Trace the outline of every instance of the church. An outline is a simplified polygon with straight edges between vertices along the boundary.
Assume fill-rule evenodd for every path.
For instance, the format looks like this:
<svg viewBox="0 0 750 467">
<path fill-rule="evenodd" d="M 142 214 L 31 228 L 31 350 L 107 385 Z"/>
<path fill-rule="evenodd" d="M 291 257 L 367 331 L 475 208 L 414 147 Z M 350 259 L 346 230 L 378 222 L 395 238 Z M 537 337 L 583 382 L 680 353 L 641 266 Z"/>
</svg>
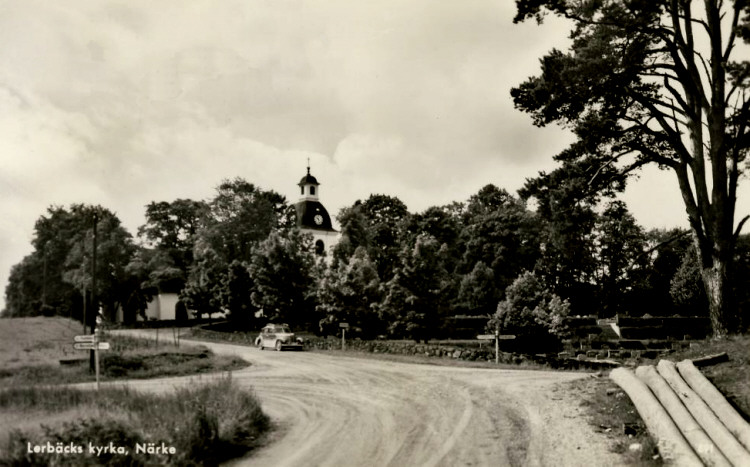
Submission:
<svg viewBox="0 0 750 467">
<path fill-rule="evenodd" d="M 340 238 L 340 233 L 334 229 L 329 213 L 320 201 L 320 184 L 311 173 L 308 165 L 306 174 L 298 184 L 300 188 L 300 199 L 294 206 L 296 217 L 296 226 L 303 233 L 312 234 L 315 253 L 320 256 L 325 256 L 328 261 L 332 258 L 333 250 Z M 164 292 L 160 291 L 149 303 L 145 312 L 146 319 L 153 320 L 173 320 L 178 318 L 179 309 L 178 305 L 179 297 L 177 291 Z M 117 308 L 117 321 L 122 322 L 124 318 L 122 308 Z"/>
<path fill-rule="evenodd" d="M 297 226 L 302 233 L 312 234 L 316 254 L 331 258 L 333 250 L 341 235 L 333 227 L 330 215 L 320 201 L 320 184 L 315 177 L 310 174 L 310 168 L 308 164 L 306 175 L 297 183 L 300 188 L 300 200 L 295 204 L 296 222 Z"/>
</svg>

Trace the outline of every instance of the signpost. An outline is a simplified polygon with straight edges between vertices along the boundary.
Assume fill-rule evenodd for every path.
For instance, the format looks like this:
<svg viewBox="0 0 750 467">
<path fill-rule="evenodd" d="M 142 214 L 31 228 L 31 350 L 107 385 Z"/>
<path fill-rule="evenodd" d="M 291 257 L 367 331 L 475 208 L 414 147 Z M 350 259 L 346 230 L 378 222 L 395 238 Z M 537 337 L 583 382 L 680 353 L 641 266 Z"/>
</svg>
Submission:
<svg viewBox="0 0 750 467">
<path fill-rule="evenodd" d="M 503 335 L 499 334 L 499 330 L 496 330 L 494 334 L 478 335 L 476 339 L 483 340 L 495 340 L 495 363 L 498 364 L 499 362 L 499 340 L 511 340 L 517 337 L 514 335 Z"/>
<path fill-rule="evenodd" d="M 343 322 L 341 324 L 340 322 L 340 327 L 342 330 L 342 350 L 345 350 L 345 335 L 346 329 L 348 329 L 350 324 Z"/>
<path fill-rule="evenodd" d="M 79 335 L 74 337 L 74 349 L 79 350 L 86 350 L 93 351 L 95 364 L 96 386 L 98 392 L 100 385 L 100 380 L 99 376 L 100 372 L 99 359 L 99 350 L 106 350 L 110 349 L 110 344 L 107 342 L 99 342 L 99 328 L 95 328 L 94 334 L 86 335 Z"/>
<path fill-rule="evenodd" d="M 74 349 L 79 350 L 109 350 L 110 346 L 108 342 L 100 342 L 98 343 L 89 342 L 85 343 L 74 343 Z"/>
</svg>

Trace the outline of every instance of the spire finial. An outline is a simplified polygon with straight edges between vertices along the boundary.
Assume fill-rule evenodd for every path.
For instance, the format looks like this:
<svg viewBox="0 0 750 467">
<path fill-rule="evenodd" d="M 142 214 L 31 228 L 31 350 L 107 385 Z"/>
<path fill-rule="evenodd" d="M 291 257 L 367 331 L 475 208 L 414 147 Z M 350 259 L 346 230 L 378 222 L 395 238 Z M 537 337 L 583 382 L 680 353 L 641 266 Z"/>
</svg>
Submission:
<svg viewBox="0 0 750 467">
<path fill-rule="evenodd" d="M 310 175 L 310 159 L 308 156 L 307 161 L 307 174 Z"/>
</svg>

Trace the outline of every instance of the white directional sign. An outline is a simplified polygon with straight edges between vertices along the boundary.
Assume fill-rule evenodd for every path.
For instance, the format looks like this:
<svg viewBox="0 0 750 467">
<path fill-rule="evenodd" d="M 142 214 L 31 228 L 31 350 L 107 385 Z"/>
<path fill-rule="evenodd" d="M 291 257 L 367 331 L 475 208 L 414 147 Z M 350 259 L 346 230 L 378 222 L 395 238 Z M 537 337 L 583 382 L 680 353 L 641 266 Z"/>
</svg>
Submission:
<svg viewBox="0 0 750 467">
<path fill-rule="evenodd" d="M 75 343 L 73 347 L 77 350 L 107 350 L 110 348 L 110 344 L 107 342 L 101 342 L 97 343 L 91 342 L 84 342 L 82 343 Z"/>
<path fill-rule="evenodd" d="M 479 335 L 478 334 L 477 339 L 482 340 L 494 340 L 496 337 L 500 340 L 511 340 L 516 338 L 516 336 L 514 335 L 500 335 L 488 334 L 486 335 Z"/>
<path fill-rule="evenodd" d="M 78 335 L 74 337 L 74 341 L 80 343 L 93 343 L 95 340 L 95 335 L 91 334 L 92 335 Z"/>
</svg>

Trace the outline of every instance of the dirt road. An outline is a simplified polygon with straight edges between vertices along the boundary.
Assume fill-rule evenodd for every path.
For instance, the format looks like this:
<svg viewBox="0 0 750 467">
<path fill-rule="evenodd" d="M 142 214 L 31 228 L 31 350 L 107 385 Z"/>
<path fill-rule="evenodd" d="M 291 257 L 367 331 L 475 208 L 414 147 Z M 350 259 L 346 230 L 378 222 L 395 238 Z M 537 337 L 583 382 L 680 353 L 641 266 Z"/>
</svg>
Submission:
<svg viewBox="0 0 750 467">
<path fill-rule="evenodd" d="M 623 463 L 616 454 L 608 452 L 606 438 L 592 430 L 583 418 L 578 402 L 559 388 L 560 383 L 587 376 L 581 373 L 475 369 L 421 365 L 333 356 L 308 352 L 279 352 L 222 344 L 206 344 L 216 352 L 236 354 L 252 362 L 252 366 L 231 375 L 240 385 L 252 388 L 278 428 L 267 446 L 231 465 L 269 466 L 435 466 L 536 465 L 540 466 L 617 465 Z M 186 378 L 139 381 L 138 386 L 162 389 L 186 383 Z"/>
</svg>

